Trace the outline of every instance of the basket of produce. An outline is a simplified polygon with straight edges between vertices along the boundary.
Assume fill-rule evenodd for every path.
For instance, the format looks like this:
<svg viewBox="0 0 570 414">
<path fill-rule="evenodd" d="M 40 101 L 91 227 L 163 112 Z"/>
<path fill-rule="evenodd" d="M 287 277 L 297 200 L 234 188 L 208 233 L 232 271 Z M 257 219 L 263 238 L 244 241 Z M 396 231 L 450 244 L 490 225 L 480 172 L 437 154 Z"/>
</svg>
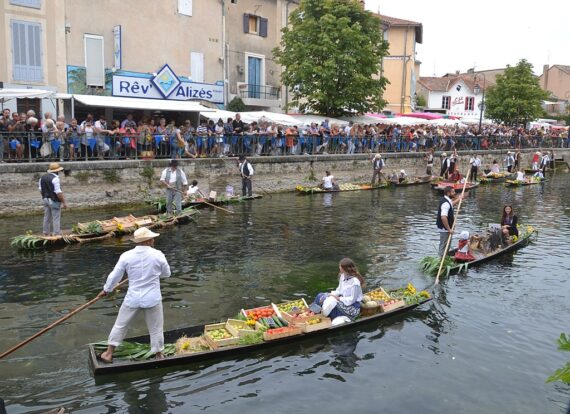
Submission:
<svg viewBox="0 0 570 414">
<path fill-rule="evenodd" d="M 247 335 L 252 334 L 256 332 L 254 327 L 248 324 L 246 321 L 234 319 L 228 319 L 226 323 L 226 328 L 232 335 L 237 337 L 242 338 Z"/>
<path fill-rule="evenodd" d="M 392 299 L 387 292 L 382 288 L 380 288 L 367 292 L 363 297 L 361 304 L 361 316 L 370 316 L 380 312 L 382 312 L 381 304 Z"/>
<path fill-rule="evenodd" d="M 285 327 L 269 329 L 263 333 L 263 338 L 265 341 L 269 341 L 283 338 L 295 335 L 301 334 L 302 331 L 300 327 L 292 326 Z"/>
<path fill-rule="evenodd" d="M 209 345 L 214 349 L 221 347 L 236 345 L 239 341 L 239 337 L 232 335 L 230 331 L 228 331 L 226 327 L 226 323 L 219 323 L 217 324 L 205 325 L 204 332 L 204 336 Z"/>
<path fill-rule="evenodd" d="M 317 315 L 310 318 L 304 323 L 300 325 L 302 332 L 307 333 L 315 331 L 329 328 L 332 324 L 332 322 L 330 318 L 321 315 Z"/>
<path fill-rule="evenodd" d="M 176 350 L 176 355 L 183 355 L 201 352 L 208 351 L 212 349 L 211 347 L 203 336 L 195 337 L 189 337 L 183 336 L 177 340 L 175 344 Z"/>
<path fill-rule="evenodd" d="M 285 312 L 289 313 L 300 312 L 308 308 L 308 306 L 304 298 L 302 298 L 297 300 L 289 301 L 277 304 L 272 304 L 273 308 L 278 315 L 282 317 L 281 312 Z"/>
</svg>

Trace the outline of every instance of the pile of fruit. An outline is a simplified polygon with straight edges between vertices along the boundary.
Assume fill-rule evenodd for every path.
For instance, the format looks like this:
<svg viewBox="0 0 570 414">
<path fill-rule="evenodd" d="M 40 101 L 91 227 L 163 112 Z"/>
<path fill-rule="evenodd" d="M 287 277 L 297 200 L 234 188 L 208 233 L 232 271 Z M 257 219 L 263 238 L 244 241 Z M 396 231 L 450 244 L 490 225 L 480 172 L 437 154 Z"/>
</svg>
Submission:
<svg viewBox="0 0 570 414">
<path fill-rule="evenodd" d="M 369 297 L 369 300 L 376 301 L 387 301 L 391 299 L 389 295 L 388 295 L 383 291 L 379 289 L 370 292 L 365 295 Z M 368 302 L 368 301 L 363 298 L 363 302 Z"/>
<path fill-rule="evenodd" d="M 264 307 L 260 308 L 257 308 L 245 311 L 245 314 L 248 320 L 253 320 L 254 322 L 259 320 L 260 318 L 264 318 L 273 316 L 274 312 L 273 308 L 269 307 Z"/>
<path fill-rule="evenodd" d="M 282 327 L 278 328 L 268 329 L 266 332 L 267 335 L 272 335 L 284 333 L 299 333 L 298 328 L 288 327 Z"/>
<path fill-rule="evenodd" d="M 310 325 L 314 325 L 322 322 L 323 320 L 323 318 L 319 316 L 318 316 L 311 318 L 306 321 L 307 324 Z"/>
<path fill-rule="evenodd" d="M 293 312 L 297 312 L 307 308 L 306 304 L 303 299 L 298 299 L 300 300 L 297 300 L 276 305 L 279 310 L 282 311 L 289 313 Z"/>
<path fill-rule="evenodd" d="M 344 191 L 351 190 L 359 190 L 363 188 L 360 185 L 348 183 L 344 183 L 339 185 L 339 189 Z"/>
<path fill-rule="evenodd" d="M 209 330 L 206 333 L 209 337 L 215 341 L 220 341 L 220 340 L 233 338 L 233 335 L 225 328 L 219 328 L 215 329 Z"/>
<path fill-rule="evenodd" d="M 297 319 L 301 320 L 301 319 L 305 320 L 305 319 L 310 317 L 315 316 L 315 313 L 310 310 L 307 307 L 307 309 L 299 313 L 297 313 L 290 315 L 295 319 Z"/>
</svg>

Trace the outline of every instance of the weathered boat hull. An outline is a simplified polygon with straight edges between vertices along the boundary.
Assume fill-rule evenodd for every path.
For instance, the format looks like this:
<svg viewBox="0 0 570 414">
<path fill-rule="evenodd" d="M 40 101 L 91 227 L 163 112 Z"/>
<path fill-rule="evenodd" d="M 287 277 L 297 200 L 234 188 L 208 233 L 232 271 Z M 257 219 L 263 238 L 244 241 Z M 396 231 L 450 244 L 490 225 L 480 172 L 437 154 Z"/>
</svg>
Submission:
<svg viewBox="0 0 570 414">
<path fill-rule="evenodd" d="M 297 186 L 295 190 L 296 190 L 298 194 L 303 195 L 327 193 L 347 192 L 352 191 L 363 191 L 379 189 L 386 188 L 390 185 L 385 183 L 383 184 L 371 186 L 370 184 L 353 184 L 361 186 L 361 188 L 342 189 L 326 190 L 322 189 L 319 187 L 307 187 Z"/>
<path fill-rule="evenodd" d="M 89 363 L 94 375 L 117 374 L 117 373 L 167 367 L 214 359 L 233 358 L 264 349 L 284 344 L 292 343 L 342 330 L 347 330 L 370 322 L 389 318 L 412 310 L 418 306 L 432 300 L 427 299 L 417 304 L 409 305 L 390 311 L 360 318 L 355 321 L 345 324 L 324 329 L 251 345 L 224 348 L 185 355 L 174 356 L 159 360 L 129 361 L 115 361 L 111 364 L 100 361 L 92 344 L 88 345 L 88 353 Z M 204 324 L 192 327 L 173 330 L 164 333 L 165 343 L 172 343 L 184 335 L 188 337 L 199 336 L 204 332 Z M 128 342 L 149 343 L 151 338 L 147 335 L 126 339 Z"/>
</svg>

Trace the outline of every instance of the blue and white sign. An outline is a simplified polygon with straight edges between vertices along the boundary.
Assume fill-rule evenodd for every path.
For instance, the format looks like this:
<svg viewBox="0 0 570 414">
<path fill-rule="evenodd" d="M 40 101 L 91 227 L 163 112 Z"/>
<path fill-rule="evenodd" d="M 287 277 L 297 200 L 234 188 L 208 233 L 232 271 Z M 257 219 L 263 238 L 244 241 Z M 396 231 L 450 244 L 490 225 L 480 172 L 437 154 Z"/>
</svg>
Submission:
<svg viewBox="0 0 570 414">
<path fill-rule="evenodd" d="M 114 67 L 117 71 L 122 68 L 122 41 L 121 36 L 122 34 L 121 25 L 113 26 L 114 49 Z"/>
<path fill-rule="evenodd" d="M 189 99 L 203 100 L 219 104 L 223 104 L 223 99 L 224 93 L 222 84 L 212 84 L 192 82 L 179 79 L 169 66 L 165 65 L 155 76 L 151 76 L 142 74 L 138 76 L 134 75 L 113 75 L 112 95 L 115 96 L 140 98 L 155 99 L 182 100 L 191 100 Z"/>
</svg>

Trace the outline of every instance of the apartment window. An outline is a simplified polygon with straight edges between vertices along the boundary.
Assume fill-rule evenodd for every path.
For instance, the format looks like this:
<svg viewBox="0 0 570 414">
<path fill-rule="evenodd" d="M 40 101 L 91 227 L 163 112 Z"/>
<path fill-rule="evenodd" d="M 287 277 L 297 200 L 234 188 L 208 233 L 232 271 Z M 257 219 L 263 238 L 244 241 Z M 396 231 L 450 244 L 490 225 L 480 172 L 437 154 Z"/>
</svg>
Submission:
<svg viewBox="0 0 570 414">
<path fill-rule="evenodd" d="M 43 81 L 42 59 L 41 40 L 41 25 L 38 23 L 12 20 L 11 23 L 12 45 L 13 65 L 13 79 L 18 81 L 39 82 Z"/>
<path fill-rule="evenodd" d="M 268 19 L 259 16 L 248 14 L 244 14 L 243 19 L 243 25 L 244 33 L 254 34 L 258 35 L 262 37 L 267 37 L 268 29 Z"/>
<path fill-rule="evenodd" d="M 10 4 L 20 6 L 41 9 L 41 0 L 10 0 Z"/>
<path fill-rule="evenodd" d="M 190 74 L 193 82 L 197 82 L 202 83 L 204 82 L 204 54 L 199 52 L 191 52 L 191 70 Z"/>
<path fill-rule="evenodd" d="M 184 15 L 188 16 L 192 16 L 192 0 L 178 0 L 178 13 Z"/>
<path fill-rule="evenodd" d="M 103 36 L 86 34 L 84 36 L 85 57 L 86 77 L 86 83 L 88 86 L 105 87 L 104 55 L 104 40 Z"/>
<path fill-rule="evenodd" d="M 442 99 L 442 109 L 450 109 L 451 97 L 449 96 L 443 96 Z"/>
<path fill-rule="evenodd" d="M 465 110 L 469 111 L 473 111 L 474 109 L 474 102 L 475 98 L 473 97 L 467 97 L 465 101 Z"/>
</svg>

